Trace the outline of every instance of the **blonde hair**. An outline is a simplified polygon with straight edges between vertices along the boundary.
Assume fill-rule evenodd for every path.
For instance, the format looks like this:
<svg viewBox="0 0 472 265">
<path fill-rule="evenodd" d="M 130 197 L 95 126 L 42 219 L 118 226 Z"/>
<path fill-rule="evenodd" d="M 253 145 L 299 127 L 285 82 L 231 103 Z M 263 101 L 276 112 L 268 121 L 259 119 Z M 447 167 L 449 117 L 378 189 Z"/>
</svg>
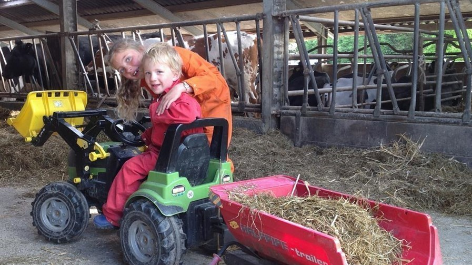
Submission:
<svg viewBox="0 0 472 265">
<path fill-rule="evenodd" d="M 122 81 L 120 86 L 117 91 L 116 97 L 118 106 L 116 110 L 118 117 L 123 119 L 126 121 L 131 121 L 136 119 L 138 107 L 139 107 L 140 94 L 141 94 L 140 80 L 131 80 L 126 78 L 122 76 Z M 128 49 L 133 49 L 140 52 L 144 50 L 144 46 L 139 42 L 135 40 L 131 39 L 123 38 L 115 41 L 109 51 L 106 60 L 109 66 L 111 64 L 112 58 L 118 53 Z"/>
<path fill-rule="evenodd" d="M 169 44 L 160 42 L 161 43 L 156 43 L 149 47 L 144 55 L 141 63 L 149 62 L 155 64 L 163 64 L 167 65 L 171 69 L 173 73 L 177 74 L 180 79 L 182 72 L 182 60 L 180 56 L 176 50 L 171 46 Z"/>
<path fill-rule="evenodd" d="M 117 106 L 116 112 L 118 117 L 123 119 L 126 121 L 131 121 L 136 120 L 137 112 L 139 105 L 141 91 L 140 82 L 139 80 L 133 80 L 124 78 L 121 85 L 118 89 L 116 94 Z"/>
</svg>

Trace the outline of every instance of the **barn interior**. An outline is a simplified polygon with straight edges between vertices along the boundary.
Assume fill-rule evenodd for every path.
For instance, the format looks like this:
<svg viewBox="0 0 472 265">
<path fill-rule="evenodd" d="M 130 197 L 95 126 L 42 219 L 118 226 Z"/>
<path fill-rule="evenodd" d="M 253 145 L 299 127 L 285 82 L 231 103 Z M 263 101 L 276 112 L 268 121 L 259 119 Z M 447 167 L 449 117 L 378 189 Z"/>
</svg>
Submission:
<svg viewBox="0 0 472 265">
<path fill-rule="evenodd" d="M 13 0 L 0 2 L 0 43 L 13 49 L 16 40 L 20 39 L 26 42 L 43 43 L 42 39 L 54 37 L 62 44 L 51 50 L 60 51 L 60 67 L 48 76 L 55 87 L 77 88 L 88 91 L 98 105 L 114 102 L 112 84 L 116 79 L 104 79 L 104 84 L 93 83 L 88 79 L 77 60 L 78 50 L 70 46 L 82 36 L 116 34 L 139 38 L 140 34 L 152 33 L 157 31 L 163 35 L 175 37 L 190 35 L 194 36 L 233 31 L 255 34 L 258 39 L 259 56 L 258 97 L 255 102 L 250 102 L 247 92 L 251 84 L 244 84 L 244 78 L 236 80 L 235 89 L 239 97 L 234 100 L 233 113 L 260 119 L 245 118 L 241 124 L 262 132 L 275 128 L 290 136 L 295 145 L 314 144 L 322 146 L 339 145 L 357 147 L 367 147 L 394 139 L 398 133 L 408 131 L 414 139 L 421 139 L 428 135 L 428 139 L 440 139 L 442 134 L 467 135 L 470 130 L 470 86 L 467 59 L 468 39 L 456 41 L 464 43 L 455 66 L 462 86 L 461 95 L 463 108 L 455 112 L 446 111 L 439 102 L 433 110 L 386 109 L 378 104 L 373 104 L 371 109 L 358 100 L 346 105 L 337 105 L 333 103 L 335 91 L 327 88 L 309 89 L 307 83 L 296 92 L 288 91 L 288 79 L 297 61 L 305 61 L 305 78 L 313 69 L 328 73 L 331 82 L 349 72 L 366 73 L 372 69 L 371 64 L 365 62 L 366 57 L 375 61 L 374 54 L 366 55 L 359 51 L 348 54 L 326 54 L 326 49 L 321 45 L 308 53 L 308 48 L 302 46 L 303 40 L 316 40 L 320 45 L 343 36 L 371 36 L 375 39 L 375 34 L 408 32 L 421 43 L 426 40 L 419 37 L 420 33 L 430 36 L 441 48 L 440 33 L 446 30 L 465 30 L 472 25 L 472 1 L 407 0 L 395 1 L 362 1 L 358 0 L 332 1 L 313 1 L 303 0 L 265 1 L 249 0 L 234 1 L 212 0 L 166 1 L 156 0 L 106 0 L 102 1 L 82 0 Z M 424 142 L 424 150 L 434 152 L 441 152 L 467 161 L 472 159 L 471 155 L 461 148 L 464 142 L 469 143 L 471 139 L 465 139 L 458 145 L 456 139 Z M 410 64 L 422 49 L 418 48 L 398 55 L 385 55 L 380 52 L 379 62 L 393 58 L 409 60 Z M 1 97 L 23 99 L 27 91 L 18 91 L 6 85 L 0 93 Z M 288 98 L 293 95 L 303 96 L 305 100 L 300 106 L 290 106 Z M 309 95 L 319 96 L 316 104 L 308 104 Z M 419 68 L 413 64 L 409 70 L 419 78 L 421 70 L 410 70 Z M 443 59 L 448 56 L 435 54 L 427 60 Z M 339 58 L 349 58 L 351 64 L 337 62 Z M 375 25 L 370 35 L 365 33 L 369 25 Z M 359 49 L 372 49 L 364 43 L 359 43 Z M 429 84 L 436 83 L 438 79 L 431 79 Z M 453 13 L 452 9 L 460 9 L 459 13 Z M 32 90 L 43 89 L 35 86 Z"/>
</svg>

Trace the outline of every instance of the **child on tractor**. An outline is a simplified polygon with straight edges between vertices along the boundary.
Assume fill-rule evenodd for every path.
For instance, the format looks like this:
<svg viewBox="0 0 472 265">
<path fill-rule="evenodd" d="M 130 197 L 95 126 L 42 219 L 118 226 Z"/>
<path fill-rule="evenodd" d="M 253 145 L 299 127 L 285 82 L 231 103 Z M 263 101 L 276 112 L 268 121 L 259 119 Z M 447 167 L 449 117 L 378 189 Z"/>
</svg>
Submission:
<svg viewBox="0 0 472 265">
<path fill-rule="evenodd" d="M 182 93 L 178 99 L 169 106 L 160 116 L 155 113 L 160 103 L 160 99 L 175 86 L 180 83 L 180 78 L 182 74 L 182 60 L 178 52 L 171 46 L 165 43 L 156 43 L 143 55 L 142 66 L 145 80 L 147 85 L 157 97 L 149 106 L 149 114 L 153 125 L 140 136 L 148 147 L 146 151 L 130 159 L 125 163 L 116 176 L 110 188 L 106 203 L 102 206 L 103 214 L 94 217 L 94 225 L 100 229 L 111 229 L 120 226 L 120 221 L 126 201 L 130 195 L 138 189 L 143 180 L 155 166 L 164 138 L 165 133 L 170 124 L 183 123 L 190 123 L 201 117 L 201 109 L 199 103 L 192 97 L 186 93 Z M 123 89 L 117 93 L 118 109 L 118 115 L 125 120 L 134 120 L 137 111 L 139 99 L 139 87 L 135 86 L 134 88 Z M 203 132 L 202 128 L 187 130 L 182 137 L 190 134 Z"/>
<path fill-rule="evenodd" d="M 232 114 L 231 107 L 230 90 L 225 79 L 215 66 L 196 53 L 181 47 L 173 46 L 183 60 L 181 82 L 177 84 L 161 98 L 161 103 L 156 110 L 159 115 L 178 98 L 180 94 L 185 93 L 193 96 L 200 104 L 202 111 L 202 118 L 225 118 L 229 124 L 228 137 L 228 147 L 231 141 L 232 131 Z M 128 38 L 124 38 L 115 41 L 108 54 L 108 64 L 120 73 L 123 81 L 121 91 L 127 91 L 128 88 L 134 86 L 141 86 L 154 97 L 158 97 L 151 90 L 144 81 L 144 75 L 141 68 L 143 53 L 156 42 L 153 40 L 144 41 L 142 44 L 138 41 Z M 213 127 L 205 127 L 204 131 L 208 138 L 208 142 L 211 142 L 213 133 Z M 234 171 L 234 167 L 231 162 L 232 172 Z"/>
</svg>

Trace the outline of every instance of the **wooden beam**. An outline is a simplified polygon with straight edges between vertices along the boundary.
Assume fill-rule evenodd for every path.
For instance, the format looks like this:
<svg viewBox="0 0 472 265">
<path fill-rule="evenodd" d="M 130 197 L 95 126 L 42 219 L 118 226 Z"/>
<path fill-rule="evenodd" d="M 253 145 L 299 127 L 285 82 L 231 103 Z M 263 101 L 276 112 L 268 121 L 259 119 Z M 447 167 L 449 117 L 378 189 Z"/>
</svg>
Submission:
<svg viewBox="0 0 472 265">
<path fill-rule="evenodd" d="M 59 16 L 59 6 L 49 1 L 45 0 L 30 0 L 33 2 L 37 5 Z M 90 22 L 76 14 L 74 15 L 77 16 L 77 21 L 79 24 L 80 25 L 90 29 L 91 28 L 93 28 L 94 24 Z"/>
<path fill-rule="evenodd" d="M 5 17 L 1 16 L 0 17 L 0 24 L 2 24 L 12 29 L 17 30 L 24 33 L 28 35 L 37 35 L 42 34 L 41 32 L 31 29 L 20 24 Z"/>
<path fill-rule="evenodd" d="M 185 19 L 178 16 L 174 14 L 173 13 L 157 3 L 153 1 L 147 0 L 134 0 L 134 1 L 143 7 L 149 10 L 155 14 L 171 22 L 178 22 L 185 21 Z M 192 35 L 199 35 L 203 34 L 203 31 L 199 28 L 195 26 L 185 26 L 187 27 L 182 27 Z"/>
</svg>

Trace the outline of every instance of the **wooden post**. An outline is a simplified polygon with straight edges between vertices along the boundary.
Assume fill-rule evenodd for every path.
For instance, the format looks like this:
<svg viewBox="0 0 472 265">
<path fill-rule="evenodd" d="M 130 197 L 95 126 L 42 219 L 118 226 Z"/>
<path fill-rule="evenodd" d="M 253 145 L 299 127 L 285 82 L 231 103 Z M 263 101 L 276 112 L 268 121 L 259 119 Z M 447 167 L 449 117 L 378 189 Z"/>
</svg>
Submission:
<svg viewBox="0 0 472 265">
<path fill-rule="evenodd" d="M 78 84 L 78 76 L 75 53 L 70 43 L 70 41 L 67 35 L 68 32 L 77 32 L 77 4 L 76 0 L 65 0 L 59 1 L 60 17 L 60 32 L 65 33 L 61 38 L 61 44 L 62 66 L 62 79 L 63 89 L 67 89 L 72 90 L 79 89 Z"/>
</svg>

